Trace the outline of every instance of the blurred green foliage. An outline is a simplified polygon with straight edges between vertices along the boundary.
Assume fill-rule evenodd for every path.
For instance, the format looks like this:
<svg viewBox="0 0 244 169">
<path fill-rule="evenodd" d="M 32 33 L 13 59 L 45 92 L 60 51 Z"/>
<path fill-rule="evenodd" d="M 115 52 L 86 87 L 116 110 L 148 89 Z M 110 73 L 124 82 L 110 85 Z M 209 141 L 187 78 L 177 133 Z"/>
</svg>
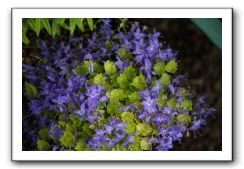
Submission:
<svg viewBox="0 0 244 169">
<path fill-rule="evenodd" d="M 86 29 L 92 31 L 94 28 L 93 18 L 85 18 L 87 19 L 79 18 L 24 18 L 22 21 L 22 42 L 27 46 L 30 42 L 27 34 L 29 30 L 30 30 L 34 31 L 37 37 L 39 37 L 41 31 L 45 29 L 49 35 L 53 38 L 58 37 L 61 33 L 61 28 L 67 29 L 70 33 L 72 36 L 77 28 L 84 33 Z"/>
</svg>

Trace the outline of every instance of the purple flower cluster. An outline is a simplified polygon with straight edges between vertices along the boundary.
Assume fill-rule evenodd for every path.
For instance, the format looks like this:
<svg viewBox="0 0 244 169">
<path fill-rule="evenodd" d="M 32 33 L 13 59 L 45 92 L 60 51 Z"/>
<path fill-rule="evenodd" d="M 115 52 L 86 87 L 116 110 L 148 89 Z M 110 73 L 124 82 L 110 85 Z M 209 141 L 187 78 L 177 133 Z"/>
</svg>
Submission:
<svg viewBox="0 0 244 169">
<path fill-rule="evenodd" d="M 39 45 L 40 56 L 32 59 L 32 64 L 23 64 L 23 76 L 25 81 L 33 85 L 38 92 L 33 96 L 26 96 L 27 103 L 23 112 L 23 150 L 34 150 L 37 146 L 40 151 L 44 147 L 53 150 L 154 150 L 163 151 L 173 149 L 173 141 L 178 141 L 189 132 L 199 130 L 206 122 L 206 118 L 215 111 L 205 103 L 205 97 L 196 98 L 183 86 L 184 76 L 174 74 L 177 69 L 177 53 L 167 46 L 159 42 L 160 33 L 155 31 L 149 34 L 142 31 L 139 24 L 127 23 L 132 27 L 126 32 L 122 32 L 112 27 L 110 19 L 103 19 L 97 30 L 92 32 L 91 36 L 80 35 L 76 37 L 70 37 L 69 40 L 51 42 L 40 40 Z M 47 128 L 48 137 L 44 137 L 45 134 L 43 128 Z M 41 144 L 39 140 L 45 141 L 45 145 L 50 145 L 50 148 Z M 123 116 L 124 112 L 129 115 Z"/>
</svg>

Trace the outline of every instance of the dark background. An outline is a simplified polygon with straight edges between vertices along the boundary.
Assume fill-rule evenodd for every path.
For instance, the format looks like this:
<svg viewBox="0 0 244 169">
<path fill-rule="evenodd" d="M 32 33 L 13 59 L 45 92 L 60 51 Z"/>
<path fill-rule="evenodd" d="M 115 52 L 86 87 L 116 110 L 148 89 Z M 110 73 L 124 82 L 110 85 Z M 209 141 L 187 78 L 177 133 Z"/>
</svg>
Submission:
<svg viewBox="0 0 244 169">
<path fill-rule="evenodd" d="M 203 127 L 200 131 L 193 134 L 188 138 L 181 139 L 181 144 L 177 143 L 174 146 L 174 150 L 179 151 L 221 151 L 222 149 L 222 56 L 221 49 L 215 46 L 201 30 L 189 19 L 131 19 L 131 21 L 137 21 L 141 23 L 141 25 L 146 25 L 151 28 L 154 28 L 163 35 L 163 41 L 165 41 L 178 53 L 179 67 L 179 72 L 187 78 L 191 88 L 195 92 L 200 95 L 204 95 L 208 97 L 207 102 L 209 105 L 217 110 L 213 117 L 210 116 L 207 120 L 207 125 Z"/>
</svg>

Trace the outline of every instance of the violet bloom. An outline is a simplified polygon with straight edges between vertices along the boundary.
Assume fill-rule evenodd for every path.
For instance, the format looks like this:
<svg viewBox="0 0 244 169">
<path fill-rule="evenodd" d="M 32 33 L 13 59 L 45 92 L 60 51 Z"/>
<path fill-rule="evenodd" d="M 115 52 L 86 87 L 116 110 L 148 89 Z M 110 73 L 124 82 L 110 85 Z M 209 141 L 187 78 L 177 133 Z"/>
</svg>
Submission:
<svg viewBox="0 0 244 169">
<path fill-rule="evenodd" d="M 74 113 L 79 116 L 81 116 L 81 117 L 85 115 L 86 111 L 85 106 L 85 104 L 83 104 L 81 105 L 79 110 L 75 110 Z"/>
<path fill-rule="evenodd" d="M 171 137 L 173 141 L 177 140 L 180 141 L 180 140 L 183 136 L 183 134 L 185 130 L 186 129 L 184 129 L 182 124 L 178 124 L 177 126 L 169 126 L 168 129 L 168 133 L 170 137 Z"/>
<path fill-rule="evenodd" d="M 120 72 L 122 72 L 124 68 L 128 66 L 128 63 L 124 61 L 122 61 L 117 55 L 116 58 L 118 60 L 113 63 L 120 69 Z"/>
<path fill-rule="evenodd" d="M 150 60 L 148 59 L 144 59 L 144 62 L 143 66 L 140 67 L 141 72 L 143 70 L 146 77 L 147 82 L 150 82 L 151 80 L 152 72 L 151 68 L 152 70 L 152 65 Z"/>
<path fill-rule="evenodd" d="M 134 38 L 138 40 L 139 40 L 145 37 L 145 35 L 142 31 L 141 33 L 140 27 L 139 29 L 138 27 L 134 33 Z"/>
<path fill-rule="evenodd" d="M 105 127 L 105 130 L 107 134 L 111 134 L 114 129 L 114 127 L 108 125 L 108 126 Z"/>
<path fill-rule="evenodd" d="M 166 138 L 161 140 L 159 140 L 159 144 L 156 146 L 156 150 L 161 151 L 167 151 L 172 148 L 173 148 L 173 142 L 171 138 L 169 137 Z"/>
<path fill-rule="evenodd" d="M 50 55 L 49 52 L 49 51 L 45 42 L 46 41 L 41 40 L 39 43 L 39 46 L 41 50 L 41 55 L 45 57 Z"/>
<path fill-rule="evenodd" d="M 189 130 L 191 130 L 195 132 L 196 131 L 202 127 L 204 125 L 206 125 L 206 122 L 200 119 L 195 121 L 194 122 L 193 120 L 192 125 Z"/>
<path fill-rule="evenodd" d="M 165 115 L 156 115 L 152 120 L 152 122 L 158 126 L 160 126 L 166 124 L 170 121 L 170 117 Z"/>
<path fill-rule="evenodd" d="M 152 87 L 151 92 L 154 92 L 159 93 L 160 92 L 160 88 L 161 90 L 163 86 L 161 85 L 159 80 L 156 80 L 156 82 L 155 86 Z"/>
<path fill-rule="evenodd" d="M 66 105 L 69 101 L 69 96 L 58 96 L 58 98 L 51 100 L 55 103 L 56 103 L 59 108 L 59 109 L 61 112 L 65 112 L 66 110 L 66 108 L 65 103 Z"/>
<path fill-rule="evenodd" d="M 55 139 L 59 139 L 60 137 L 63 133 L 63 131 L 59 129 L 56 129 L 55 124 L 52 122 L 51 121 L 50 129 L 48 133 L 49 137 L 52 135 L 53 135 L 57 138 Z"/>
<path fill-rule="evenodd" d="M 98 99 L 103 92 L 104 91 L 104 87 L 103 87 L 99 85 L 97 85 L 95 83 L 95 85 L 88 87 L 87 86 L 86 95 L 87 96 L 91 99 L 96 99 L 94 100 Z"/>
<path fill-rule="evenodd" d="M 150 114 L 155 113 L 157 111 L 156 104 L 156 100 L 151 98 L 150 96 L 149 96 L 145 98 L 144 101 L 141 102 L 141 104 L 144 108 L 144 111 L 148 112 Z"/>
</svg>

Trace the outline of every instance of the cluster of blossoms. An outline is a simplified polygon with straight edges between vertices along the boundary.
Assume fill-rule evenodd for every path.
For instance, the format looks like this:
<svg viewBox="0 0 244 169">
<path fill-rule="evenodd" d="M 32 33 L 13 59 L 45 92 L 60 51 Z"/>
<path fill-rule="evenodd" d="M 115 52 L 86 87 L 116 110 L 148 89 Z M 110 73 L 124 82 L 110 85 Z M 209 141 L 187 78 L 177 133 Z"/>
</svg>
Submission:
<svg viewBox="0 0 244 169">
<path fill-rule="evenodd" d="M 174 141 L 179 141 L 184 137 L 197 130 L 206 123 L 206 119 L 214 110 L 205 103 L 205 97 L 196 97 L 183 85 L 184 77 L 176 74 L 177 68 L 177 54 L 169 47 L 159 42 L 160 33 L 156 32 L 148 33 L 143 32 L 139 24 L 132 24 L 128 31 L 124 32 L 112 28 L 111 19 L 103 19 L 97 30 L 89 37 L 82 34 L 78 37 L 72 37 L 67 41 L 56 41 L 49 43 L 43 41 L 39 43 L 40 56 L 32 58 L 32 64 L 23 64 L 23 71 L 25 94 L 27 105 L 23 113 L 23 150 L 50 150 L 54 151 L 71 150 L 117 150 L 121 151 L 134 150 L 154 150 L 163 151 L 172 149 Z"/>
</svg>

